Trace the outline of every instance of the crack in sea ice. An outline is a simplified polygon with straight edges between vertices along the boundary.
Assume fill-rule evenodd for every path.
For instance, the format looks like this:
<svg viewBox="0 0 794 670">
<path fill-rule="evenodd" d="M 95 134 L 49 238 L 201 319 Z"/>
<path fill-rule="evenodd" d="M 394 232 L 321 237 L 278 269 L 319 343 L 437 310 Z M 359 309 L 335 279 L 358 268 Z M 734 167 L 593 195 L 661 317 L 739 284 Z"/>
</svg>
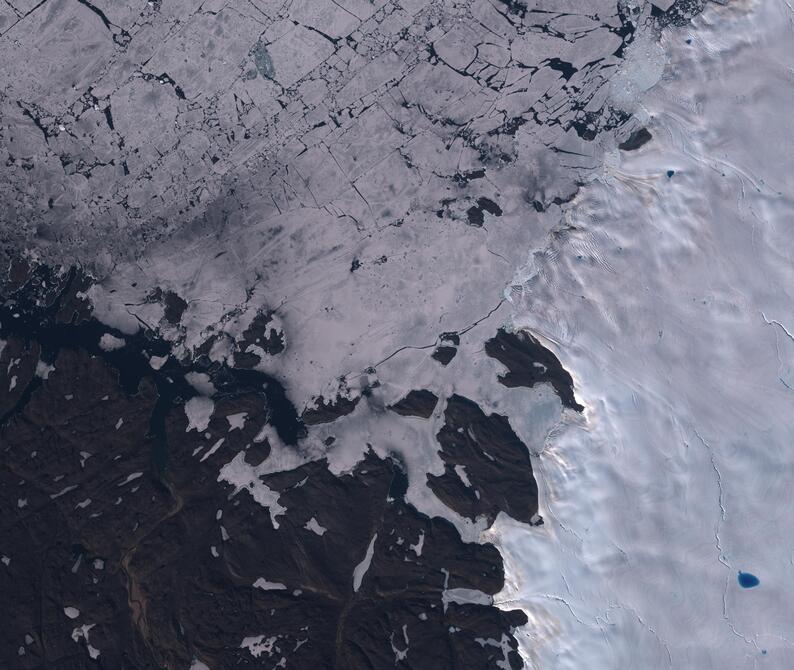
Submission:
<svg viewBox="0 0 794 670">
<path fill-rule="evenodd" d="M 713 448 L 700 434 L 696 429 L 693 429 L 697 437 L 708 452 L 711 465 L 715 473 L 718 490 L 718 501 L 720 509 L 720 518 L 717 523 L 715 531 L 715 541 L 718 554 L 718 560 L 726 567 L 732 570 L 732 566 L 727 563 L 725 559 L 720 536 L 720 529 L 722 524 L 726 519 L 726 511 L 724 503 L 724 493 L 721 473 L 717 466 Z"/>
<path fill-rule="evenodd" d="M 716 480 L 719 492 L 718 499 L 720 510 L 720 518 L 717 523 L 715 531 L 715 540 L 719 562 L 732 571 L 732 566 L 726 561 L 723 550 L 720 534 L 720 529 L 723 523 L 726 519 L 726 509 L 724 503 L 724 493 L 721 473 L 717 466 L 713 448 L 700 434 L 697 429 L 693 429 L 696 436 L 708 452 L 711 464 L 716 476 Z M 726 576 L 722 599 L 722 616 L 733 634 L 741 639 L 747 644 L 758 648 L 756 641 L 748 638 L 736 629 L 728 614 L 727 594 L 730 582 L 730 576 Z"/>
<path fill-rule="evenodd" d="M 665 649 L 668 660 L 668 667 L 672 669 L 673 665 L 672 656 L 667 642 L 658 634 L 656 630 L 647 623 L 634 608 L 616 603 L 611 603 L 608 610 L 605 613 L 605 617 L 609 617 L 609 612 L 614 609 L 619 609 L 624 610 L 633 614 L 641 625 L 646 630 L 653 636 L 661 647 Z"/>
<path fill-rule="evenodd" d="M 752 646 L 758 649 L 758 645 L 755 639 L 748 639 L 745 635 L 738 631 L 728 615 L 727 608 L 727 594 L 730 582 L 730 577 L 726 577 L 722 600 L 723 604 L 723 611 L 722 616 L 733 634 L 737 637 L 741 639 L 747 644 Z"/>
<path fill-rule="evenodd" d="M 779 321 L 775 319 L 768 319 L 762 310 L 761 314 L 763 318 L 767 325 L 777 325 L 785 334 L 788 338 L 794 341 L 794 334 L 783 324 Z"/>
<path fill-rule="evenodd" d="M 778 365 L 778 381 L 780 381 L 783 386 L 789 390 L 794 390 L 794 389 L 780 374 L 781 371 L 784 365 L 780 350 L 780 344 L 778 338 L 778 330 L 775 328 L 775 346 Z M 794 341 L 794 335 L 788 330 L 786 326 L 777 320 L 773 319 L 768 319 L 763 311 L 760 312 L 766 324 L 774 327 L 776 325 L 783 332 L 785 336 Z"/>
</svg>

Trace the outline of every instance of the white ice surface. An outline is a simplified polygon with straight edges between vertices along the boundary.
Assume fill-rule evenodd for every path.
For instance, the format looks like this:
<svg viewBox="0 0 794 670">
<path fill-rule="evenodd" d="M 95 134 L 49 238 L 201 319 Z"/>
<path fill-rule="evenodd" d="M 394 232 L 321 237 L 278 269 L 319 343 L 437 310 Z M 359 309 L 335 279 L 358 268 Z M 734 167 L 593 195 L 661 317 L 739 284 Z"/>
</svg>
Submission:
<svg viewBox="0 0 794 670">
<path fill-rule="evenodd" d="M 516 278 L 515 320 L 545 335 L 575 379 L 579 398 L 588 407 L 583 418 L 567 418 L 549 438 L 536 464 L 545 526 L 529 529 L 501 517 L 490 534 L 504 550 L 509 580 L 497 602 L 527 610 L 531 624 L 518 632 L 529 667 L 566 669 L 664 668 L 710 670 L 794 667 L 794 522 L 789 503 L 794 480 L 792 361 L 794 357 L 794 144 L 794 12 L 786 0 L 756 0 L 709 6 L 691 28 L 667 32 L 662 45 L 671 57 L 661 84 L 642 96 L 638 114 L 644 114 L 655 139 L 638 151 L 614 156 L 597 180 L 586 187 L 561 228 L 562 240 L 533 255 Z M 744 590 L 736 583 L 739 569 L 759 576 L 760 587 Z"/>
</svg>

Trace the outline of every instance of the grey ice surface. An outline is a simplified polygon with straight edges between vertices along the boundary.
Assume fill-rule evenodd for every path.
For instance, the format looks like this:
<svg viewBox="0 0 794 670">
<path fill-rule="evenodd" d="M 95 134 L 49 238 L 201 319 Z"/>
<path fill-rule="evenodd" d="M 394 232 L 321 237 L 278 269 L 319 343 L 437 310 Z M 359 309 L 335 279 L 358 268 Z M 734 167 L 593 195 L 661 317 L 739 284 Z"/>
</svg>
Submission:
<svg viewBox="0 0 794 670">
<path fill-rule="evenodd" d="M 487 316 L 499 305 L 504 287 L 528 248 L 540 245 L 567 202 L 601 162 L 605 150 L 637 126 L 630 114 L 645 83 L 642 63 L 655 57 L 659 26 L 648 2 L 627 6 L 615 0 L 513 2 L 367 1 L 273 2 L 133 3 L 52 0 L 7 6 L 0 44 L 0 159 L 6 165 L 0 184 L 0 205 L 5 213 L 4 242 L 30 248 L 50 262 L 79 261 L 105 279 L 92 298 L 109 322 L 132 331 L 142 322 L 170 331 L 170 338 L 191 350 L 218 330 L 236 335 L 261 307 L 277 308 L 290 341 L 287 364 L 293 401 L 304 406 L 333 380 L 379 362 L 403 346 L 430 346 L 441 332 L 460 330 Z M 189 303 L 180 327 L 171 329 L 145 297 L 155 286 L 175 291 Z M 482 211 L 481 197 L 499 208 Z"/>
</svg>

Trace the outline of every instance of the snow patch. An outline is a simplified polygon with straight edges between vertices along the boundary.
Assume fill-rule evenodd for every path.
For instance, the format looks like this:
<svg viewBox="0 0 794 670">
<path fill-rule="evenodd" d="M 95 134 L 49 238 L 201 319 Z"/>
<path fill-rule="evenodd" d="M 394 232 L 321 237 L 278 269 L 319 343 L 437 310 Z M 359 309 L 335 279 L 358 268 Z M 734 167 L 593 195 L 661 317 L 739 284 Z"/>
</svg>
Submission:
<svg viewBox="0 0 794 670">
<path fill-rule="evenodd" d="M 418 558 L 422 555 L 423 545 L 424 545 L 425 535 L 424 531 L 420 531 L 419 538 L 416 544 L 409 545 L 409 548 L 414 551 Z"/>
<path fill-rule="evenodd" d="M 265 590 L 286 590 L 287 587 L 283 583 L 272 582 L 260 577 L 254 582 L 253 586 L 260 589 Z"/>
<path fill-rule="evenodd" d="M 206 460 L 216 452 L 222 445 L 225 442 L 225 438 L 219 438 L 213 445 L 200 459 L 200 462 L 204 462 Z"/>
<path fill-rule="evenodd" d="M 212 383 L 209 375 L 205 373 L 193 372 L 189 372 L 184 375 L 186 381 L 197 391 L 201 394 L 208 397 L 212 396 L 216 393 L 216 389 Z"/>
<path fill-rule="evenodd" d="M 121 348 L 126 344 L 125 340 L 117 337 L 109 333 L 106 333 L 101 336 L 99 344 L 100 348 L 105 352 L 109 352 L 117 350 Z"/>
<path fill-rule="evenodd" d="M 287 509 L 279 504 L 280 493 L 271 489 L 261 481 L 260 475 L 265 473 L 264 463 L 254 468 L 244 460 L 244 452 L 240 452 L 230 462 L 223 466 L 217 480 L 226 482 L 234 486 L 235 490 L 230 497 L 234 496 L 243 490 L 248 492 L 257 503 L 268 509 L 273 527 L 278 530 L 279 525 L 277 517 L 286 513 Z"/>
<path fill-rule="evenodd" d="M 375 532 L 369 544 L 364 557 L 362 561 L 355 567 L 353 575 L 353 588 L 354 592 L 358 592 L 364 577 L 369 568 L 374 553 L 374 549 L 378 534 Z"/>
<path fill-rule="evenodd" d="M 184 408 L 188 421 L 186 432 L 196 429 L 199 432 L 206 430 L 209 425 L 214 409 L 214 402 L 209 398 L 202 396 L 197 396 L 188 400 L 185 404 Z"/>
<path fill-rule="evenodd" d="M 274 650 L 279 651 L 275 648 L 275 644 L 278 640 L 278 636 L 274 636 L 266 638 L 263 634 L 258 636 L 246 637 L 241 642 L 240 648 L 248 650 L 254 658 L 258 658 L 264 653 L 271 657 Z"/>
<path fill-rule="evenodd" d="M 139 471 L 131 474 L 126 477 L 124 481 L 123 481 L 116 486 L 120 487 L 123 486 L 139 478 L 143 475 L 143 472 Z"/>
<path fill-rule="evenodd" d="M 247 414 L 246 412 L 239 412 L 241 413 L 232 414 L 225 416 L 228 422 L 230 427 L 230 432 L 233 430 L 238 429 L 242 430 L 245 425 Z"/>
<path fill-rule="evenodd" d="M 50 373 L 55 370 L 55 366 L 48 364 L 41 360 L 38 360 L 35 373 L 37 377 L 45 380 L 49 378 Z"/>
<path fill-rule="evenodd" d="M 169 357 L 167 356 L 151 356 L 149 360 L 150 367 L 155 370 L 160 370 L 167 361 Z"/>
<path fill-rule="evenodd" d="M 71 635 L 72 641 L 79 642 L 82 638 L 85 642 L 90 658 L 97 659 L 100 655 L 100 650 L 94 647 L 90 644 L 89 633 L 91 629 L 95 627 L 96 624 L 84 624 L 83 626 L 73 629 Z"/>
<path fill-rule="evenodd" d="M 326 528 L 320 525 L 313 516 L 304 526 L 304 528 L 311 531 L 315 533 L 319 536 L 322 536 L 327 530 Z"/>
</svg>

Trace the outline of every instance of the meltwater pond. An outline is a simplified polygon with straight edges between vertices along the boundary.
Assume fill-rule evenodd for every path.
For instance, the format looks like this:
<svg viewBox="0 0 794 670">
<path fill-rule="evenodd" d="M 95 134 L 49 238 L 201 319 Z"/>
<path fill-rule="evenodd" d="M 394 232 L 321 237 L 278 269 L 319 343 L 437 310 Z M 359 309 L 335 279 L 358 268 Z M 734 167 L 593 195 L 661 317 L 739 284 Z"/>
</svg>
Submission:
<svg viewBox="0 0 794 670">
<path fill-rule="evenodd" d="M 747 572 L 740 571 L 737 578 L 739 585 L 743 588 L 752 588 L 760 585 L 760 581 L 759 578 L 752 574 Z"/>
<path fill-rule="evenodd" d="M 745 0 L 710 6 L 688 27 L 666 32 L 661 41 L 670 57 L 660 83 L 637 99 L 633 112 L 654 138 L 635 151 L 613 153 L 597 179 L 585 186 L 547 247 L 533 252 L 511 288 L 515 323 L 528 326 L 551 344 L 573 378 L 585 417 L 569 415 L 550 436 L 534 462 L 545 525 L 532 530 L 500 519 L 493 534 L 505 553 L 509 584 L 496 600 L 526 609 L 531 622 L 520 634 L 528 667 L 595 670 L 693 668 L 710 670 L 794 667 L 794 519 L 788 502 L 794 482 L 794 446 L 791 439 L 794 398 L 794 121 L 794 11 L 786 0 Z M 757 574 L 774 581 L 775 588 L 743 590 L 758 585 Z"/>
</svg>

